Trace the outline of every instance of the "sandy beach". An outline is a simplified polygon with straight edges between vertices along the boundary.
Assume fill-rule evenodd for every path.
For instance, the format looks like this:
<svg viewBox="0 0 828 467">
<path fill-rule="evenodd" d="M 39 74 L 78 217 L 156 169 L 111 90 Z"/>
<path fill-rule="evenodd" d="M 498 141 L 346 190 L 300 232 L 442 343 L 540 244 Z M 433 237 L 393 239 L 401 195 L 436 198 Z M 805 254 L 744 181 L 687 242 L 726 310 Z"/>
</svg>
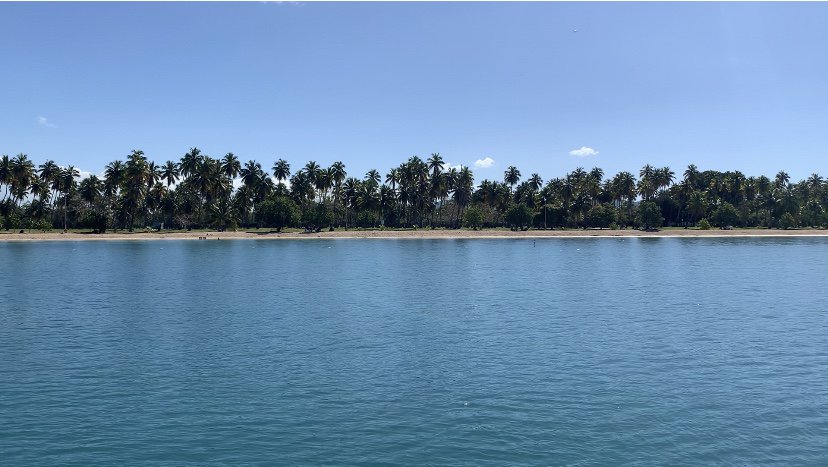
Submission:
<svg viewBox="0 0 828 467">
<path fill-rule="evenodd" d="M 669 229 L 649 232 L 631 229 L 621 230 L 534 230 L 515 232 L 501 229 L 475 230 L 349 230 L 323 231 L 318 233 L 288 232 L 278 233 L 264 229 L 258 230 L 241 230 L 233 232 L 202 231 L 182 232 L 124 232 L 97 234 L 82 232 L 38 232 L 18 233 L 11 231 L 0 232 L 0 241 L 95 241 L 118 240 L 208 240 L 237 239 L 327 239 L 338 238 L 381 239 L 385 238 L 422 239 L 491 238 L 545 238 L 549 237 L 566 238 L 607 237 L 747 237 L 828 236 L 828 230 L 818 229 L 785 230 L 769 229 L 700 230 L 688 229 Z"/>
</svg>

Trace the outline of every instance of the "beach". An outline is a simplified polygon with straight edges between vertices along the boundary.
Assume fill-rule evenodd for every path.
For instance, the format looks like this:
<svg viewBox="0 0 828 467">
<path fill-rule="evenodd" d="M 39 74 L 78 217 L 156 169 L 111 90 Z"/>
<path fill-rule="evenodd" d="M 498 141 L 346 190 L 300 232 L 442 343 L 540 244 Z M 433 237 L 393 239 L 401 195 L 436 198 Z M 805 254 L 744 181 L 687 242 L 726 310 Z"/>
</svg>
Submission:
<svg viewBox="0 0 828 467">
<path fill-rule="evenodd" d="M 236 231 L 146 232 L 129 232 L 123 231 L 98 234 L 87 232 L 65 232 L 58 231 L 17 233 L 13 231 L 0 232 L 0 241 L 95 241 L 118 240 L 185 240 L 262 239 L 332 239 L 336 238 L 383 239 L 391 238 L 410 239 L 509 238 L 553 238 L 616 237 L 771 237 L 828 236 L 828 229 L 803 229 L 791 230 L 769 229 L 737 229 L 729 230 L 665 229 L 657 231 L 645 231 L 633 229 L 541 230 L 513 231 L 502 229 L 492 229 L 470 230 L 466 229 L 373 230 L 340 230 L 305 233 L 300 231 L 277 232 L 266 229 L 244 229 Z"/>
</svg>

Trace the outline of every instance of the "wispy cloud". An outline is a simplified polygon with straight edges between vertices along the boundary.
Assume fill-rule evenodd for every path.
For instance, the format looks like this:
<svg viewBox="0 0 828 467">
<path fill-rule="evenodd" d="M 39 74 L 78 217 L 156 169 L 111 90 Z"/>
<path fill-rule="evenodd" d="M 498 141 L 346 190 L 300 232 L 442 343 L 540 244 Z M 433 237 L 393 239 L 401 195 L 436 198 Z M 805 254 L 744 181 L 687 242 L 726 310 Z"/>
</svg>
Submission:
<svg viewBox="0 0 828 467">
<path fill-rule="evenodd" d="M 453 169 L 460 171 L 464 166 L 461 164 L 453 164 L 449 162 L 446 162 L 444 169 L 446 171 Z"/>
<path fill-rule="evenodd" d="M 56 128 L 56 125 L 53 124 L 49 122 L 47 118 L 43 116 L 38 116 L 37 121 L 39 125 L 44 126 L 50 128 Z"/>
<path fill-rule="evenodd" d="M 483 159 L 479 159 L 474 162 L 475 167 L 478 168 L 487 168 L 492 167 L 495 162 L 491 157 L 486 157 Z"/>
<path fill-rule="evenodd" d="M 582 146 L 581 148 L 572 150 L 569 153 L 570 155 L 578 157 L 583 157 L 594 156 L 600 153 L 598 151 L 590 147 Z"/>
</svg>

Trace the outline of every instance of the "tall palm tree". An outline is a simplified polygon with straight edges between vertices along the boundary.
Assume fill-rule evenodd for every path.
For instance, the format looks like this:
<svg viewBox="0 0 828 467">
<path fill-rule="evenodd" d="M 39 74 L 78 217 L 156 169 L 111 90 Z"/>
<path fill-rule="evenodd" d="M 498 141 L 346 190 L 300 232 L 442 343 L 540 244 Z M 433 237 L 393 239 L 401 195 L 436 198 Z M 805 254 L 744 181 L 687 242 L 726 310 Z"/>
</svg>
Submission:
<svg viewBox="0 0 828 467">
<path fill-rule="evenodd" d="M 168 160 L 161 168 L 161 180 L 165 181 L 168 187 L 174 184 L 178 181 L 180 173 L 178 164 L 173 161 Z"/>
<path fill-rule="evenodd" d="M 539 191 L 543 185 L 543 181 L 541 177 L 537 173 L 533 173 L 528 180 L 529 187 L 534 191 Z"/>
<path fill-rule="evenodd" d="M 789 183 L 790 177 L 785 171 L 781 171 L 776 174 L 774 183 L 777 188 L 782 189 L 786 189 Z"/>
<path fill-rule="evenodd" d="M 333 204 L 335 215 L 337 212 L 337 207 L 340 201 L 342 183 L 345 179 L 347 174 L 345 169 L 345 165 L 340 161 L 335 161 L 329 169 L 329 173 L 333 186 L 333 190 L 334 200 Z"/>
<path fill-rule="evenodd" d="M 241 179 L 243 185 L 251 188 L 255 187 L 256 183 L 261 179 L 260 175 L 263 170 L 261 164 L 253 160 L 249 160 L 239 172 Z"/>
<path fill-rule="evenodd" d="M 314 161 L 309 161 L 303 169 L 307 173 L 308 180 L 311 184 L 315 184 L 317 175 L 318 175 L 320 168 L 319 164 Z"/>
<path fill-rule="evenodd" d="M 289 178 L 291 174 L 290 167 L 289 163 L 283 159 L 278 159 L 272 167 L 273 175 L 280 184 Z"/>
<path fill-rule="evenodd" d="M 42 181 L 51 186 L 54 184 L 56 177 L 58 177 L 60 173 L 60 169 L 57 165 L 53 160 L 48 160 L 39 166 L 39 176 Z"/>
<path fill-rule="evenodd" d="M 442 157 L 439 153 L 433 153 L 427 162 L 428 167 L 431 171 L 431 178 L 438 178 L 442 172 L 445 165 L 444 161 Z"/>
<path fill-rule="evenodd" d="M 683 181 L 687 184 L 692 188 L 698 188 L 697 184 L 699 177 L 699 172 L 697 166 L 694 164 L 690 164 L 684 172 L 683 177 L 684 175 Z"/>
<path fill-rule="evenodd" d="M 603 179 L 603 170 L 597 167 L 591 169 L 586 178 L 585 183 L 586 191 L 590 198 L 591 205 L 594 206 L 600 204 L 599 196 L 601 191 L 601 183 Z"/>
<path fill-rule="evenodd" d="M 456 226 L 458 229 L 461 224 L 462 215 L 464 210 L 468 205 L 470 203 L 473 191 L 473 185 L 474 179 L 471 170 L 467 167 L 463 167 L 458 174 L 457 183 L 453 195 L 453 199 L 457 206 L 457 211 Z"/>
<path fill-rule="evenodd" d="M 510 192 L 513 191 L 514 186 L 519 182 L 521 175 L 520 171 L 514 166 L 509 166 L 504 173 L 504 180 L 510 187 Z"/>
<path fill-rule="evenodd" d="M 239 160 L 232 152 L 228 152 L 222 159 L 221 164 L 222 171 L 225 176 L 231 179 L 235 179 L 238 175 L 241 169 L 241 165 Z"/>
<path fill-rule="evenodd" d="M 649 164 L 646 164 L 641 170 L 639 174 L 640 178 L 638 185 L 638 190 L 645 201 L 649 201 L 652 197 L 657 189 L 655 177 L 656 177 L 656 169 Z"/>
<path fill-rule="evenodd" d="M 392 190 L 396 190 L 397 185 L 400 183 L 400 169 L 396 168 L 393 168 L 387 173 L 385 183 L 390 185 Z"/>
<path fill-rule="evenodd" d="M 194 147 L 192 148 L 182 157 L 180 165 L 180 174 L 184 177 L 188 177 L 194 174 L 199 168 L 202 165 L 204 157 L 199 149 Z"/>
<path fill-rule="evenodd" d="M 78 192 L 82 200 L 87 203 L 87 207 L 91 207 L 97 203 L 98 203 L 102 195 L 102 187 L 103 183 L 94 175 L 91 176 L 81 181 L 79 185 Z"/>
<path fill-rule="evenodd" d="M 64 206 L 63 205 L 64 225 L 64 230 L 67 230 L 68 198 L 75 184 L 75 178 L 80 177 L 80 171 L 71 165 L 62 170 L 60 175 L 61 181 L 61 186 L 63 194 Z"/>
<path fill-rule="evenodd" d="M 12 162 L 8 155 L 3 155 L 0 159 L 0 187 L 3 187 L 5 190 L 3 198 L 3 201 L 5 201 L 9 194 L 9 185 L 11 181 L 12 175 Z"/>
<path fill-rule="evenodd" d="M 372 169 L 367 172 L 365 177 L 365 181 L 370 183 L 374 185 L 376 187 L 378 187 L 381 180 L 381 177 L 378 171 L 374 169 Z"/>
</svg>

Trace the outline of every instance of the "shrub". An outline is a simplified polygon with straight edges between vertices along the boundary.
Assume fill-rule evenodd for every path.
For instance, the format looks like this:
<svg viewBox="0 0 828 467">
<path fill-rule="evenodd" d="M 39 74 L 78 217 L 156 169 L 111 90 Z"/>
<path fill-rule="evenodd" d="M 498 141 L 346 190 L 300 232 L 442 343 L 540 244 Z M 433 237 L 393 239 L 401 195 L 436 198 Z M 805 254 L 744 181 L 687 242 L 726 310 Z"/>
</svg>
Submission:
<svg viewBox="0 0 828 467">
<path fill-rule="evenodd" d="M 506 212 L 506 221 L 512 228 L 514 230 L 527 226 L 532 222 L 533 216 L 532 209 L 524 204 L 512 204 Z"/>
<path fill-rule="evenodd" d="M 586 227 L 597 227 L 602 229 L 608 227 L 615 222 L 617 218 L 615 210 L 612 206 L 606 205 L 596 205 L 589 210 L 586 215 L 585 221 Z"/>
<path fill-rule="evenodd" d="M 478 206 L 474 205 L 467 209 L 463 216 L 463 225 L 468 228 L 472 228 L 476 231 L 482 224 L 484 217 L 482 210 Z"/>
<path fill-rule="evenodd" d="M 22 221 L 20 217 L 14 212 L 10 212 L 3 220 L 3 228 L 6 230 L 14 229 L 18 229 L 22 227 Z"/>
<path fill-rule="evenodd" d="M 703 220 L 699 221 L 697 225 L 700 230 L 709 230 L 711 229 L 711 225 L 707 219 L 701 219 Z"/>
<path fill-rule="evenodd" d="M 639 207 L 639 211 L 641 220 L 641 225 L 646 229 L 657 228 L 661 226 L 663 221 L 660 209 L 656 203 L 647 201 L 649 202 L 642 202 Z"/>
<path fill-rule="evenodd" d="M 791 213 L 786 213 L 782 215 L 779 221 L 779 226 L 783 229 L 788 230 L 786 229 L 797 227 L 798 225 L 796 220 Z"/>
<path fill-rule="evenodd" d="M 730 203 L 725 202 L 712 213 L 711 218 L 712 223 L 717 226 L 722 227 L 736 225 L 740 225 L 740 216 L 738 210 Z"/>
<path fill-rule="evenodd" d="M 278 232 L 285 227 L 291 226 L 298 222 L 300 216 L 299 209 L 294 201 L 284 196 L 276 196 L 268 199 L 259 206 L 257 214 L 259 222 L 269 227 L 276 227 Z"/>
</svg>

